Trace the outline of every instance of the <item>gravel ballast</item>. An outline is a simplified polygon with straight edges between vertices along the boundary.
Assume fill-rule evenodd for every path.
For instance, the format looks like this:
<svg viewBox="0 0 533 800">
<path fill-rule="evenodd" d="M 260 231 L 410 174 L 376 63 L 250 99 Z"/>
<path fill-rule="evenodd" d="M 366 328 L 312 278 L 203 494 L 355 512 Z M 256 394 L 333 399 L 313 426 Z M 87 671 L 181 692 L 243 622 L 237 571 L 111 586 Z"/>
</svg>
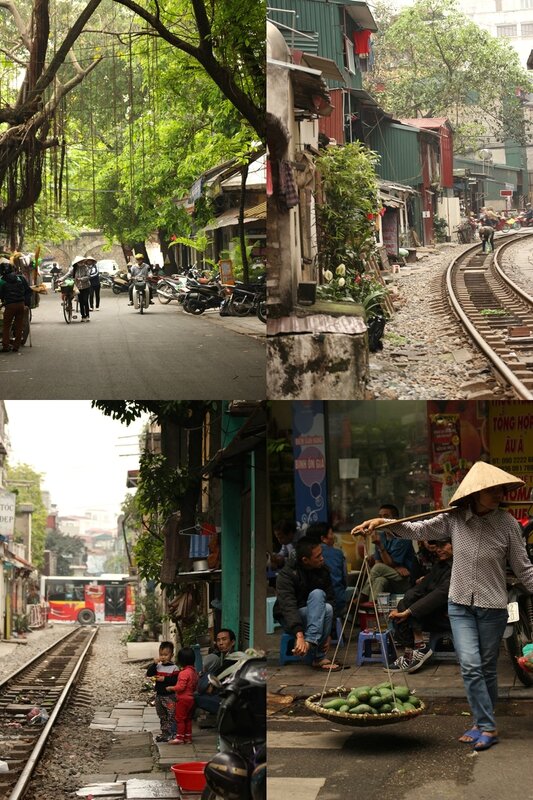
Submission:
<svg viewBox="0 0 533 800">
<path fill-rule="evenodd" d="M 84 691 L 89 691 L 92 697 L 91 705 L 83 706 L 72 703 L 61 714 L 41 759 L 36 768 L 28 796 L 29 800 L 71 800 L 75 791 L 83 784 L 83 775 L 100 773 L 100 765 L 108 755 L 115 733 L 89 729 L 96 708 L 111 707 L 123 701 L 147 701 L 147 694 L 140 691 L 143 685 L 144 664 L 127 662 L 126 646 L 121 640 L 129 626 L 121 625 L 102 625 L 94 642 L 81 686 Z M 71 627 L 64 625 L 46 629 L 28 634 L 28 645 L 17 645 L 13 653 L 0 658 L 0 677 L 5 678 L 66 633 Z"/>
<path fill-rule="evenodd" d="M 391 285 L 397 311 L 386 325 L 382 351 L 370 355 L 370 379 L 367 386 L 366 399 L 465 399 L 473 396 L 490 378 L 490 370 L 486 360 L 472 345 L 469 339 L 461 330 L 458 322 L 447 306 L 439 301 L 439 287 L 448 264 L 467 249 L 468 245 L 446 244 L 425 252 L 422 248 L 418 254 L 422 256 L 416 264 L 403 266 Z M 504 256 L 507 271 L 515 250 L 513 246 Z M 518 283 L 519 263 L 513 267 L 514 278 Z M 519 246 L 531 250 L 531 242 Z M 528 279 L 521 277 L 522 286 Z"/>
</svg>

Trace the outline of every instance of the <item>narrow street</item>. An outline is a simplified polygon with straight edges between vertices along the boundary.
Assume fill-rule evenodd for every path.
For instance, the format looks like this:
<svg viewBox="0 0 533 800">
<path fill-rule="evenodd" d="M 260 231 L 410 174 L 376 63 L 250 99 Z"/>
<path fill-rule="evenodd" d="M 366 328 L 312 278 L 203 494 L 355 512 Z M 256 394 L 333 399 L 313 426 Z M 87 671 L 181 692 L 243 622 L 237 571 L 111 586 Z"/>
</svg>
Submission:
<svg viewBox="0 0 533 800">
<path fill-rule="evenodd" d="M 84 399 L 88 397 L 112 399 L 149 397 L 153 399 L 203 397 L 259 399 L 265 396 L 265 350 L 260 338 L 266 327 L 256 319 L 222 319 L 217 312 L 210 311 L 199 317 L 184 313 L 174 302 L 165 307 L 156 301 L 143 315 L 129 306 L 127 294 L 117 296 L 103 289 L 100 309 L 91 314 L 91 322 L 82 324 L 79 318 L 68 325 L 64 321 L 59 294 L 42 295 L 40 305 L 33 313 L 31 339 L 22 350 L 22 355 L 0 353 L 0 378 L 3 399 L 36 399 L 44 397 L 52 399 Z"/>
<path fill-rule="evenodd" d="M 469 720 L 451 709 L 428 713 L 412 721 L 377 727 L 353 728 L 335 724 L 310 716 L 277 717 L 270 717 L 268 724 L 268 800 L 344 800 L 349 797 L 353 800 L 466 800 L 475 797 L 485 800 L 500 800 L 505 797 L 531 797 L 533 774 L 530 755 L 530 741 L 533 725 L 527 709 L 521 708 L 521 715 L 507 716 L 505 704 L 499 713 L 501 742 L 486 752 L 473 754 L 471 748 L 456 741 Z"/>
</svg>

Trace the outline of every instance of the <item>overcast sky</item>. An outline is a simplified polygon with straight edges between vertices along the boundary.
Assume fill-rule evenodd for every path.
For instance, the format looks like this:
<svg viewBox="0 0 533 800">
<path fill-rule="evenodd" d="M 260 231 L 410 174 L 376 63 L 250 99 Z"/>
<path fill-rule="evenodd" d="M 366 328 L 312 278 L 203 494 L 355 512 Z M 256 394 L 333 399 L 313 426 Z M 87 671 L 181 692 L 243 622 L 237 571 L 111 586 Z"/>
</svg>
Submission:
<svg viewBox="0 0 533 800">
<path fill-rule="evenodd" d="M 5 401 L 9 421 L 7 429 L 11 445 L 9 464 L 26 463 L 44 475 L 41 486 L 51 493 L 51 502 L 57 506 L 60 515 L 82 514 L 89 508 L 104 509 L 116 514 L 120 513 L 120 506 L 127 492 L 126 483 L 126 470 L 138 468 L 138 435 L 144 422 L 137 421 L 127 426 L 104 415 L 101 411 L 91 408 L 91 401 Z"/>
</svg>

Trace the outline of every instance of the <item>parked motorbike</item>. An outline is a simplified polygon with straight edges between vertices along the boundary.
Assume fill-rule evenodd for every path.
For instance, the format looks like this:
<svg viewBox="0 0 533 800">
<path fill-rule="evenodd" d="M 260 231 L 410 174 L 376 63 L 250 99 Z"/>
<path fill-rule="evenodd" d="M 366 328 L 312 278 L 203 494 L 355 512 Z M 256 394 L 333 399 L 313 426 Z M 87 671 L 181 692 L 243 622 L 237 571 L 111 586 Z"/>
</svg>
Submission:
<svg viewBox="0 0 533 800">
<path fill-rule="evenodd" d="M 533 227 L 533 217 L 527 219 L 526 212 L 522 212 L 522 213 L 518 215 L 517 220 L 520 223 L 521 227 Z"/>
<path fill-rule="evenodd" d="M 131 282 L 126 273 L 120 273 L 112 277 L 112 290 L 114 294 L 118 294 L 126 292 L 129 292 L 130 282 Z"/>
<path fill-rule="evenodd" d="M 133 291 L 132 296 L 134 308 L 142 314 L 144 313 L 144 309 L 148 307 L 150 300 L 150 292 L 148 283 L 145 277 L 139 276 L 133 278 Z"/>
<path fill-rule="evenodd" d="M 167 304 L 174 300 L 181 304 L 184 300 L 189 291 L 187 284 L 187 280 L 186 276 L 179 276 L 175 277 L 166 277 L 159 280 L 156 289 L 157 295 L 160 303 Z"/>
<path fill-rule="evenodd" d="M 248 284 L 238 283 L 232 287 L 226 287 L 229 294 L 224 300 L 220 308 L 220 312 L 221 316 L 246 316 L 254 313 L 262 322 L 266 323 L 266 276 L 261 276 L 256 283 Z"/>
<path fill-rule="evenodd" d="M 226 671 L 217 677 L 210 676 L 210 681 L 222 697 L 217 720 L 219 739 L 219 752 L 205 766 L 206 785 L 201 800 L 266 800 L 266 658 L 241 653 L 232 655 L 241 656 L 227 678 L 223 678 Z"/>
<path fill-rule="evenodd" d="M 219 309 L 224 299 L 225 289 L 217 282 L 211 282 L 206 284 L 202 284 L 198 281 L 192 279 L 188 279 L 187 286 L 189 290 L 183 302 L 183 308 L 186 312 L 198 315 L 204 313 L 207 309 L 214 308 Z"/>
<path fill-rule="evenodd" d="M 523 685 L 529 687 L 533 686 L 533 673 L 524 669 L 518 661 L 526 644 L 533 642 L 533 596 L 512 576 L 508 576 L 508 603 L 516 606 L 509 605 L 510 617 L 513 621 L 508 623 L 504 636 L 506 648 L 516 675 Z M 528 539 L 533 533 L 533 518 L 532 513 L 533 501 L 524 503 L 529 509 L 529 516 L 521 523 L 529 559 L 533 564 L 533 544 L 528 544 Z M 521 503 L 513 503 L 513 505 L 521 505 Z"/>
<path fill-rule="evenodd" d="M 100 277 L 100 283 L 102 287 L 110 288 L 112 289 L 114 285 L 112 276 L 109 275 L 101 272 Z"/>
</svg>

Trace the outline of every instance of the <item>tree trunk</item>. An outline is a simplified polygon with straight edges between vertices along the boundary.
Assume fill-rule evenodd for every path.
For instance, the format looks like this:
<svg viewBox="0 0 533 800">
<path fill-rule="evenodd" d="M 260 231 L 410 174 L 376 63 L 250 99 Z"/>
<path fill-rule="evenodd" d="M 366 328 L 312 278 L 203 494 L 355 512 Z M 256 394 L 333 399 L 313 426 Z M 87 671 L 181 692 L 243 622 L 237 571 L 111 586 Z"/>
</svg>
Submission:
<svg viewBox="0 0 533 800">
<path fill-rule="evenodd" d="M 249 169 L 249 165 L 245 164 L 241 169 L 241 181 L 240 200 L 238 220 L 239 235 L 243 272 L 243 281 L 245 284 L 249 283 L 249 267 L 247 255 L 244 216 L 246 200 L 246 183 Z"/>
</svg>

